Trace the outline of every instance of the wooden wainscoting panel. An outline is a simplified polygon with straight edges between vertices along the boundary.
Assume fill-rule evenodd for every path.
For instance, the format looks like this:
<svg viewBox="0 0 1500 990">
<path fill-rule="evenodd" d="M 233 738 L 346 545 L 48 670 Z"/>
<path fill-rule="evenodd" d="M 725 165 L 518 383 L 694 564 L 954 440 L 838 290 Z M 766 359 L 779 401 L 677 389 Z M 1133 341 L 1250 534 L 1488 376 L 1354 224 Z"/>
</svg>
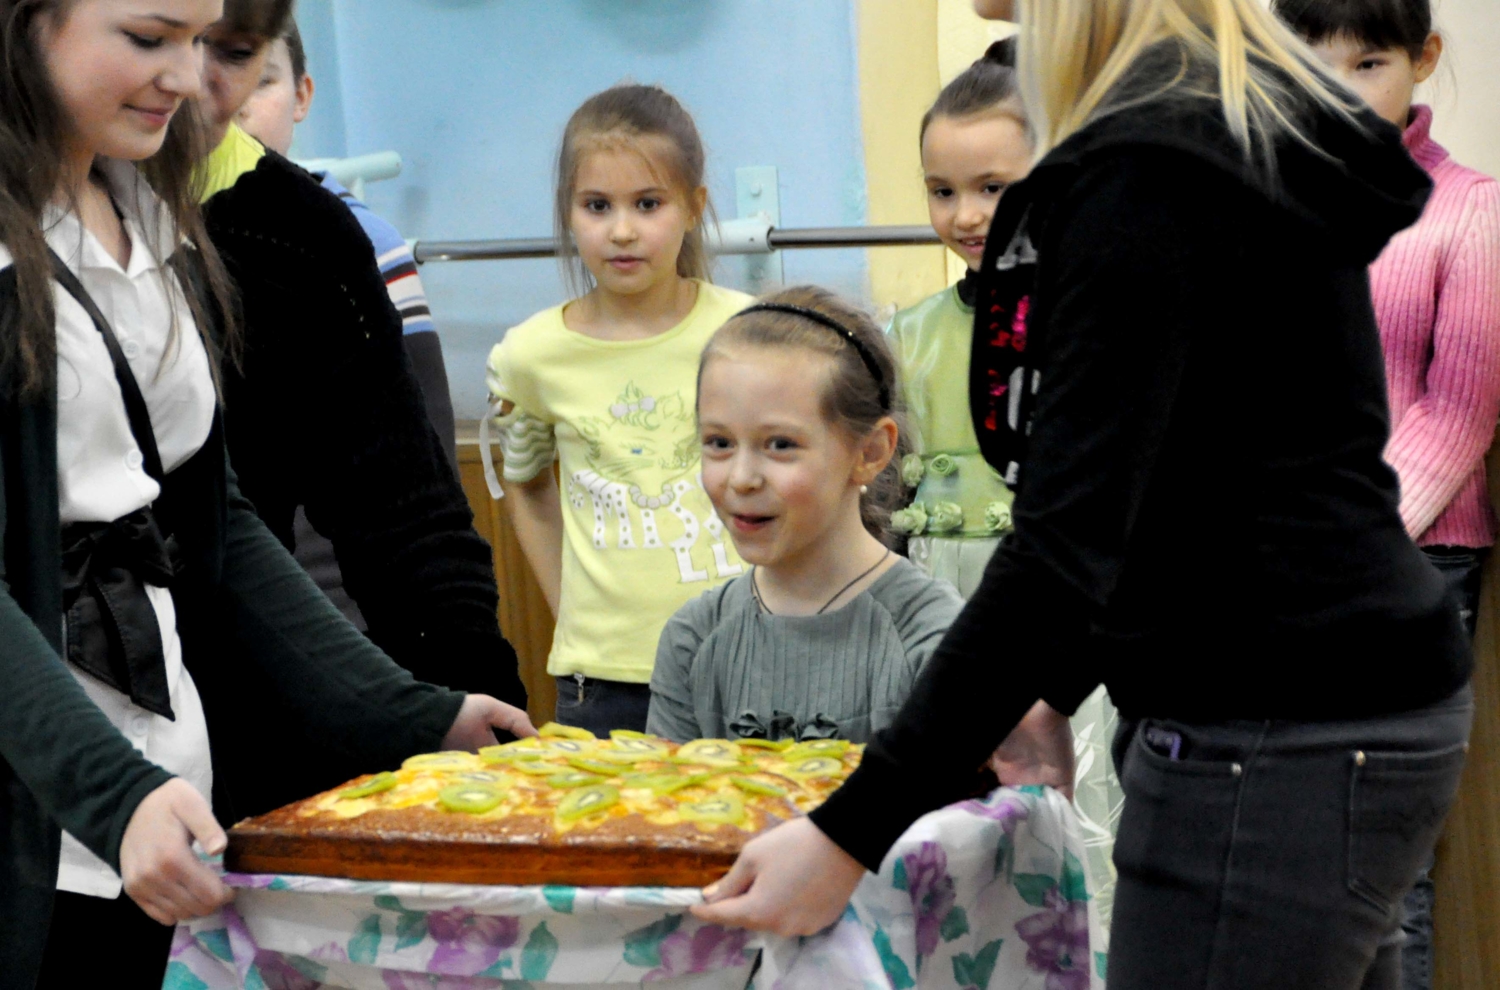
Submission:
<svg viewBox="0 0 1500 990">
<path fill-rule="evenodd" d="M 1500 627 L 1500 555 L 1492 554 L 1484 569 L 1475 644 L 1475 717 L 1469 754 L 1460 790 L 1439 845 L 1436 872 L 1434 987 L 1438 990 L 1490 990 L 1500 986 Z M 1490 450 L 1487 466 L 1493 504 L 1500 505 L 1500 445 Z"/>
<path fill-rule="evenodd" d="M 476 529 L 491 545 L 499 595 L 498 613 L 502 631 L 517 652 L 521 678 L 529 696 L 528 711 L 536 726 L 553 718 L 556 704 L 555 682 L 546 672 L 555 620 L 518 543 L 504 505 L 491 498 L 483 475 L 475 423 L 459 422 L 457 449 L 461 481 L 475 517 Z M 498 447 L 493 450 L 498 472 L 501 456 Z"/>
</svg>

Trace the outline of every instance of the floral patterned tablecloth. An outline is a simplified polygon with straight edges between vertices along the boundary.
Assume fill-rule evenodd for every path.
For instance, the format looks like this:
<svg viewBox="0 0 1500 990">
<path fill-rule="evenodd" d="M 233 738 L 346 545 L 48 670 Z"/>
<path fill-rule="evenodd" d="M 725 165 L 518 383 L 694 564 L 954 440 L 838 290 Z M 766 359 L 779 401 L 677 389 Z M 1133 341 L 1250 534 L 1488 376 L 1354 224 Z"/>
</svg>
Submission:
<svg viewBox="0 0 1500 990">
<path fill-rule="evenodd" d="M 641 888 L 499 887 L 356 881 L 317 877 L 225 874 L 238 896 L 230 908 L 178 927 L 164 990 L 528 990 L 605 988 L 649 983 L 667 990 L 742 990 L 967 988 L 1001 990 L 1103 990 L 1106 958 L 1103 932 L 1089 893 L 1083 841 L 1071 804 L 1050 789 L 999 789 L 983 800 L 959 803 L 921 818 L 892 849 L 878 875 L 866 876 L 839 923 L 810 939 L 781 939 L 699 923 L 685 910 L 702 899 L 696 889 Z"/>
</svg>

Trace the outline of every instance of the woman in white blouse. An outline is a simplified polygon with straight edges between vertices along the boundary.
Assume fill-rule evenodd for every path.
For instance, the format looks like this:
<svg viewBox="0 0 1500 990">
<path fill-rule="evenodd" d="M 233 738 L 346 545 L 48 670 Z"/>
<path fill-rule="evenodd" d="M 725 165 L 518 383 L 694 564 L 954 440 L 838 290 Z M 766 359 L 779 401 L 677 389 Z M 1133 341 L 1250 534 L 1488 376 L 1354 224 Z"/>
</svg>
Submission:
<svg viewBox="0 0 1500 990">
<path fill-rule="evenodd" d="M 494 740 L 491 727 L 530 734 L 525 713 L 484 696 L 467 696 L 415 681 L 376 650 L 331 608 L 240 497 L 224 455 L 215 378 L 220 346 L 232 357 L 235 338 L 227 279 L 197 218 L 192 176 L 197 125 L 183 105 L 201 90 L 202 34 L 222 14 L 219 0 L 0 0 L 0 440 L 0 932 L 0 987 L 160 985 L 173 923 L 215 910 L 230 894 L 190 847 L 219 852 L 226 841 L 214 814 L 213 711 L 235 703 L 235 672 L 215 665 L 215 645 L 233 636 L 329 750 L 382 766 L 423 748 L 473 748 Z"/>
</svg>

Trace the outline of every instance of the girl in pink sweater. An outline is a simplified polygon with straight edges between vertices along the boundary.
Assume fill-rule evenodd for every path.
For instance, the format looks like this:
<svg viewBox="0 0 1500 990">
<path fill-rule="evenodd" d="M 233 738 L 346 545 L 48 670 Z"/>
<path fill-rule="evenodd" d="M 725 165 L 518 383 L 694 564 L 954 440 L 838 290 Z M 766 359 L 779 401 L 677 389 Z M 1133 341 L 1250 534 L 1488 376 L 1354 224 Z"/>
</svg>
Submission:
<svg viewBox="0 0 1500 990">
<path fill-rule="evenodd" d="M 1429 0 L 1273 0 L 1276 12 L 1311 44 L 1326 64 L 1380 115 L 1403 129 L 1405 147 L 1434 180 L 1434 190 L 1418 223 L 1395 236 L 1370 270 L 1371 290 L 1386 363 L 1391 435 L 1384 456 L 1398 474 L 1401 492 L 1400 511 L 1408 532 L 1446 577 L 1472 636 L 1482 562 L 1496 538 L 1496 523 L 1489 502 L 1484 461 L 1500 412 L 1500 182 L 1455 162 L 1431 137 L 1432 109 L 1412 104 L 1414 86 L 1433 75 L 1442 52 L 1442 37 L 1433 31 Z M 1424 874 L 1404 904 L 1403 990 L 1428 990 L 1431 986 L 1432 883 Z"/>
</svg>

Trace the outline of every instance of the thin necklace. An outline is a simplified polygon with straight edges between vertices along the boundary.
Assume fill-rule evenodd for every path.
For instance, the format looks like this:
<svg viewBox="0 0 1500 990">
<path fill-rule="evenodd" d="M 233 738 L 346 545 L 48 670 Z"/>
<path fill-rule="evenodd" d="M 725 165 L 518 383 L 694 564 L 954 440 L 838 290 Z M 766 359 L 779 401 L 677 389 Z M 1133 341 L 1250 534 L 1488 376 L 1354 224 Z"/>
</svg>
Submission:
<svg viewBox="0 0 1500 990">
<path fill-rule="evenodd" d="M 888 547 L 882 557 L 866 570 L 857 576 L 840 589 L 814 614 L 821 615 L 837 600 L 847 591 L 882 565 L 892 553 Z M 769 615 L 776 615 L 766 604 L 759 590 L 757 576 L 758 568 L 753 568 L 751 573 L 752 587 L 752 595 L 760 609 Z"/>
</svg>

